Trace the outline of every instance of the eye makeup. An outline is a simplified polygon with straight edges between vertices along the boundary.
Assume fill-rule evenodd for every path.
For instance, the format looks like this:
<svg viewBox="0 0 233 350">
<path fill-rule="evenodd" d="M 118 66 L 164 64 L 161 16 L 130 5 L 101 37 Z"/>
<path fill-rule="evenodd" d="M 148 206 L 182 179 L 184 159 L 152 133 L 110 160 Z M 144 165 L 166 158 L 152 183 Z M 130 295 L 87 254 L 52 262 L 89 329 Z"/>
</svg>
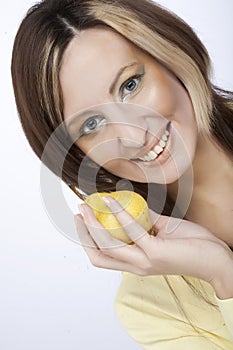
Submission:
<svg viewBox="0 0 233 350">
<path fill-rule="evenodd" d="M 120 70 L 122 74 L 118 74 L 117 77 L 111 87 L 113 96 L 115 101 L 118 102 L 126 103 L 135 95 L 141 90 L 143 79 L 145 72 L 144 65 L 135 63 L 129 66 L 125 67 Z M 97 132 L 107 124 L 107 118 L 101 112 L 88 110 L 83 113 L 77 115 L 73 117 L 71 121 L 67 123 L 67 127 L 70 134 L 79 137 L 91 135 Z"/>
<path fill-rule="evenodd" d="M 67 130 L 71 137 L 78 138 L 82 136 L 91 134 L 95 132 L 105 125 L 107 121 L 105 117 L 102 112 L 96 111 L 92 111 L 88 110 L 80 114 L 75 115 L 68 120 L 66 124 L 66 126 Z M 92 114 L 91 116 L 89 115 Z"/>
<path fill-rule="evenodd" d="M 140 90 L 145 73 L 144 66 L 140 64 L 140 67 L 136 70 L 135 74 L 132 75 L 121 84 L 117 93 L 116 99 L 124 103 L 128 102 L 130 98 L 140 91 Z"/>
<path fill-rule="evenodd" d="M 135 75 L 130 78 L 121 86 L 120 91 L 120 98 L 121 102 L 125 103 L 129 101 L 130 97 L 135 94 L 138 90 L 140 86 L 142 81 L 143 75 Z M 126 94 L 124 94 L 124 90 L 127 89 L 128 89 L 128 93 Z"/>
<path fill-rule="evenodd" d="M 96 132 L 101 128 L 106 125 L 107 121 L 105 117 L 101 115 L 95 115 L 97 116 L 92 116 L 90 117 L 85 121 L 80 129 L 80 137 L 83 136 L 95 133 Z"/>
</svg>

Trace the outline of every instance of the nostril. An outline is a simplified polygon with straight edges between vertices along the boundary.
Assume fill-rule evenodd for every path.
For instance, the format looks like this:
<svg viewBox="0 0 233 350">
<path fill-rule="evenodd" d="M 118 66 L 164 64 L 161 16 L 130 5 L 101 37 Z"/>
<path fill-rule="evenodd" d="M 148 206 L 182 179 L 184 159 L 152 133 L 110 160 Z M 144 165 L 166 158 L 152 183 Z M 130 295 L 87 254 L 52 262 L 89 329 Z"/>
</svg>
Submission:
<svg viewBox="0 0 233 350">
<path fill-rule="evenodd" d="M 122 145 L 125 147 L 139 148 L 143 147 L 144 143 L 145 142 L 140 142 L 137 140 L 131 139 L 124 137 L 125 138 L 120 137 L 118 138 Z"/>
<path fill-rule="evenodd" d="M 144 142 L 140 143 L 137 141 L 133 139 L 121 138 L 117 138 L 119 139 L 120 147 L 120 154 L 125 158 L 130 159 L 134 159 L 139 152 L 141 152 L 142 149 L 144 149 Z"/>
<path fill-rule="evenodd" d="M 122 155 L 129 154 L 134 154 L 138 153 L 138 150 L 145 146 L 147 135 L 147 129 L 142 127 L 143 126 L 135 125 L 131 125 L 124 123 L 126 124 L 117 125 L 114 130 L 118 140 Z"/>
</svg>

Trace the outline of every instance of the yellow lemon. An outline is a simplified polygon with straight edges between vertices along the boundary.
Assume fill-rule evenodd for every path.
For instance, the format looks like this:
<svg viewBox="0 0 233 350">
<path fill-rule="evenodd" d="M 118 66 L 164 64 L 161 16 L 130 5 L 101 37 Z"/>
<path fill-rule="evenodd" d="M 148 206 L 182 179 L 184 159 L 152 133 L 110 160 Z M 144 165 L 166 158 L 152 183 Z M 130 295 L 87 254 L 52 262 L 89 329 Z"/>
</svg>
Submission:
<svg viewBox="0 0 233 350">
<path fill-rule="evenodd" d="M 105 203 L 101 197 L 110 196 L 117 200 L 126 211 L 150 234 L 156 234 L 152 229 L 152 223 L 150 218 L 147 204 L 143 197 L 136 193 L 131 191 L 123 191 L 119 191 L 108 193 L 107 192 L 95 193 L 87 197 L 85 201 L 92 209 L 98 221 L 108 230 L 111 235 L 117 239 L 129 244 L 135 243 L 130 239 L 121 225 L 109 208 Z"/>
</svg>

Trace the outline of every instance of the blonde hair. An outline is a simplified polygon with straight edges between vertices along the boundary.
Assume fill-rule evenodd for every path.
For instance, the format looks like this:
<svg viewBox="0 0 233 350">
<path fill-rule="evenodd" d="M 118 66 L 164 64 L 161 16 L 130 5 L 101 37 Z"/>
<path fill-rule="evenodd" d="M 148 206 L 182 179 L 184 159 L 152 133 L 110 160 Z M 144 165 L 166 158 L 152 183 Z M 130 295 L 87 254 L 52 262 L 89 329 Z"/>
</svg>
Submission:
<svg viewBox="0 0 233 350">
<path fill-rule="evenodd" d="M 101 25 L 116 31 L 145 52 L 152 56 L 176 75 L 180 82 L 188 92 L 193 105 L 199 131 L 207 135 L 214 134 L 221 145 L 232 152 L 233 148 L 231 135 L 232 113 L 229 107 L 225 105 L 226 99 L 219 94 L 211 83 L 211 66 L 209 56 L 204 46 L 190 27 L 180 18 L 149 0 L 143 0 L 139 2 L 132 0 L 68 0 L 58 1 L 45 0 L 32 7 L 28 12 L 20 27 L 15 40 L 12 61 L 12 75 L 16 100 L 22 125 L 31 146 L 39 158 L 50 135 L 63 120 L 63 104 L 59 78 L 59 73 L 64 52 L 69 43 L 81 30 Z M 70 149 L 67 155 L 62 176 L 63 180 L 82 198 L 75 170 L 77 170 L 85 155 L 75 146 Z M 100 190 L 111 191 L 119 178 L 100 168 L 96 181 Z M 93 190 L 92 181 L 86 173 L 81 190 L 89 195 Z M 51 157 L 46 165 L 55 173 L 60 175 L 55 163 Z M 134 183 L 135 189 L 141 194 L 146 193 L 141 184 Z M 90 167 L 94 168 L 95 164 L 90 159 Z M 64 148 L 60 141 L 60 149 Z"/>
<path fill-rule="evenodd" d="M 173 43 L 167 40 L 161 35 L 139 21 L 138 17 L 126 8 L 118 7 L 117 3 L 107 3 L 102 7 L 99 1 L 93 0 L 90 5 L 90 14 L 97 19 L 101 21 L 118 32 L 137 46 L 155 58 L 173 72 L 176 76 L 183 84 L 188 92 L 192 102 L 199 131 L 209 135 L 211 131 L 209 115 L 212 113 L 212 96 L 210 87 L 195 61 L 184 51 Z M 203 58 L 208 76 L 210 76 L 211 70 L 211 66 L 208 54 L 203 50 Z M 116 5 L 118 9 L 116 12 Z"/>
</svg>

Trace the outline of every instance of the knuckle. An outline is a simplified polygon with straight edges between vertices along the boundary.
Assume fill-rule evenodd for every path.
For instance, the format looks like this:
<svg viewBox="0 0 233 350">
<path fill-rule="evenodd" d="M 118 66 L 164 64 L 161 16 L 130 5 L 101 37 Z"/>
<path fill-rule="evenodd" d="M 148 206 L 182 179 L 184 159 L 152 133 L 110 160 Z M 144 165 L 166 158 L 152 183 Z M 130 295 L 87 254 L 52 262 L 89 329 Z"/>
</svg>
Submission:
<svg viewBox="0 0 233 350">
<path fill-rule="evenodd" d="M 90 261 L 93 266 L 97 267 L 101 267 L 101 257 L 98 253 L 98 255 L 90 257 Z"/>
<path fill-rule="evenodd" d="M 153 274 L 154 274 L 153 271 L 153 266 L 149 261 L 143 265 L 143 268 L 137 268 L 136 273 L 137 275 L 142 276 L 147 276 Z"/>
<path fill-rule="evenodd" d="M 92 260 L 91 262 L 94 267 L 100 268 L 101 266 L 100 262 L 95 260 Z"/>
<path fill-rule="evenodd" d="M 149 275 L 154 274 L 154 269 L 153 264 L 149 264 L 145 267 L 145 271 L 146 275 Z"/>
</svg>

